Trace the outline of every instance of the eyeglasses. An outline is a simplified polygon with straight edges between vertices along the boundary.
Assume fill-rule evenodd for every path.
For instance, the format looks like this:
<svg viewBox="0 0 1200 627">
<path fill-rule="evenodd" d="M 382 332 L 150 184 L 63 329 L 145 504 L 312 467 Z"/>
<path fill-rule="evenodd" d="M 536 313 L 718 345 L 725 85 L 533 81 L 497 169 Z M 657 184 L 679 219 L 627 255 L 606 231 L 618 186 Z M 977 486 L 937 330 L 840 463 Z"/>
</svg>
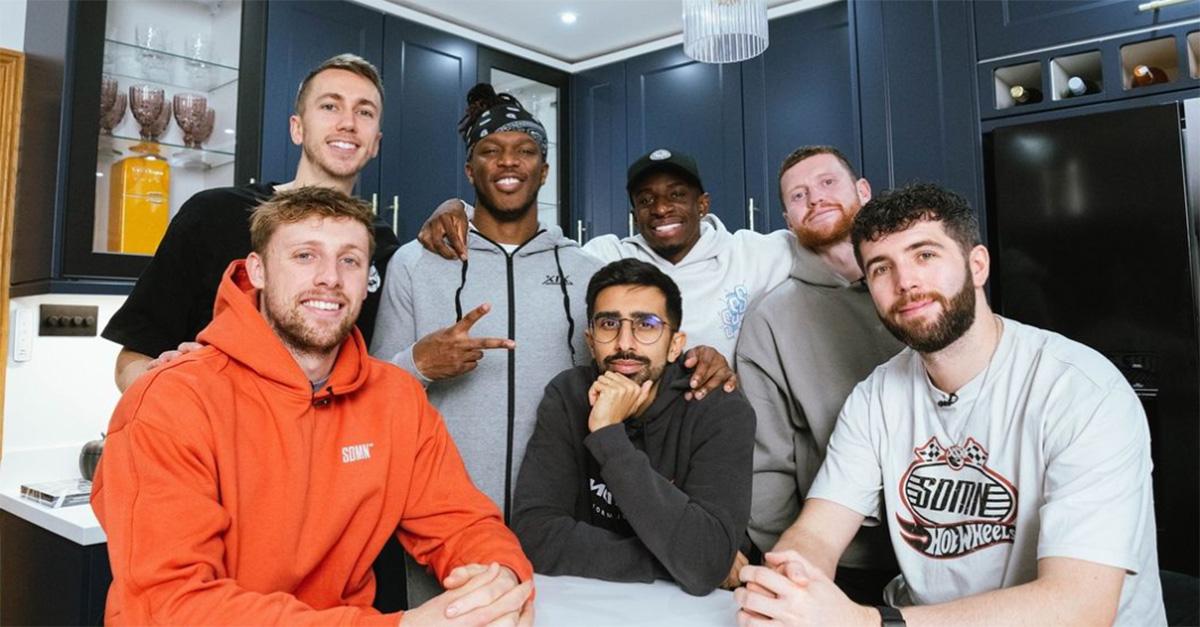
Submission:
<svg viewBox="0 0 1200 627">
<path fill-rule="evenodd" d="M 635 316 L 631 318 L 611 316 L 597 316 L 591 320 L 590 326 L 594 340 L 600 343 L 608 343 L 614 341 L 619 336 L 623 323 L 628 320 L 634 339 L 644 345 L 654 344 L 661 338 L 665 329 L 672 326 L 654 314 Z"/>
</svg>

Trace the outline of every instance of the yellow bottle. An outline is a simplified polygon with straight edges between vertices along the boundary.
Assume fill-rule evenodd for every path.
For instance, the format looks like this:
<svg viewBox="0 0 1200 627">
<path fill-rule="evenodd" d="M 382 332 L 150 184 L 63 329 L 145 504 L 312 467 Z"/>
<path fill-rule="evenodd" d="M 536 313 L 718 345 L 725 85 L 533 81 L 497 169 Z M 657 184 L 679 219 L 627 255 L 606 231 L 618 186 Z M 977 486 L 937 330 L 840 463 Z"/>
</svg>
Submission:
<svg viewBox="0 0 1200 627">
<path fill-rule="evenodd" d="M 113 164 L 110 181 L 109 221 L 108 228 L 108 248 L 110 252 L 153 255 L 165 233 L 169 220 L 169 201 L 170 167 L 167 161 L 153 153 L 135 154 Z"/>
</svg>

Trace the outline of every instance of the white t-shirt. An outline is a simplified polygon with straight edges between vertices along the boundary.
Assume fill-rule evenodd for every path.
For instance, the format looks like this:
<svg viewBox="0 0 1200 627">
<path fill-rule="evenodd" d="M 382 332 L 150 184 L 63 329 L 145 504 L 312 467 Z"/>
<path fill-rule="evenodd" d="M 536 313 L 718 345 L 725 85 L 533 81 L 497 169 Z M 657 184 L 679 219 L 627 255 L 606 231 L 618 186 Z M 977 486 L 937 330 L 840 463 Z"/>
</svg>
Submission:
<svg viewBox="0 0 1200 627">
<path fill-rule="evenodd" d="M 1125 569 L 1116 625 L 1161 625 L 1166 623 L 1158 574 L 1148 424 L 1141 404 L 1118 370 L 1096 351 L 1054 333 L 1004 319 L 1001 339 L 989 366 L 957 392 L 957 401 L 945 408 L 936 404 L 949 396 L 932 385 L 918 353 L 907 348 L 857 385 L 843 408 L 829 444 L 827 457 L 807 496 L 836 502 L 868 517 L 880 517 L 881 496 L 902 574 L 886 592 L 897 605 L 935 604 L 1035 580 L 1040 557 L 1068 557 Z"/>
</svg>

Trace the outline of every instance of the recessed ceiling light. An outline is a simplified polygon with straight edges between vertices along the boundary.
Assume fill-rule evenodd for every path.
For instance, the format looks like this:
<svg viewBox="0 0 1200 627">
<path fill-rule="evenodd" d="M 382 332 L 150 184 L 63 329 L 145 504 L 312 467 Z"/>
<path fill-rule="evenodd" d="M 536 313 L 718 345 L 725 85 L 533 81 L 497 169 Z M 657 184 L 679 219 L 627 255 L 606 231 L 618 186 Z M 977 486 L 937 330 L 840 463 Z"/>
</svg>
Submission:
<svg viewBox="0 0 1200 627">
<path fill-rule="evenodd" d="M 577 19 L 577 13 L 567 11 L 560 14 L 561 21 L 565 24 L 571 24 L 575 23 Z"/>
</svg>

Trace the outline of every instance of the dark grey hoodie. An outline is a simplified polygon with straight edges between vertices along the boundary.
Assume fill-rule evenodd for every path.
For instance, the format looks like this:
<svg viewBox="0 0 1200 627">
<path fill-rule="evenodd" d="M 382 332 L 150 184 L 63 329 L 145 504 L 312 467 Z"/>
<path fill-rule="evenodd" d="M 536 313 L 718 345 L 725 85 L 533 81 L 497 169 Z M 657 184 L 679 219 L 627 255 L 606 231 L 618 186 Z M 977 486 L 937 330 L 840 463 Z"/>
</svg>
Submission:
<svg viewBox="0 0 1200 627">
<path fill-rule="evenodd" d="M 666 366 L 654 401 L 641 416 L 588 433 L 588 390 L 599 374 L 595 365 L 577 367 L 561 373 L 547 386 L 517 484 L 512 525 L 537 572 L 552 575 L 576 575 L 608 580 L 647 582 L 657 579 L 673 579 L 688 593 L 701 596 L 713 590 L 727 576 L 749 517 L 754 421 L 753 411 L 741 392 L 727 393 L 719 389 L 700 400 L 684 401 L 689 375 L 677 362 Z"/>
</svg>

